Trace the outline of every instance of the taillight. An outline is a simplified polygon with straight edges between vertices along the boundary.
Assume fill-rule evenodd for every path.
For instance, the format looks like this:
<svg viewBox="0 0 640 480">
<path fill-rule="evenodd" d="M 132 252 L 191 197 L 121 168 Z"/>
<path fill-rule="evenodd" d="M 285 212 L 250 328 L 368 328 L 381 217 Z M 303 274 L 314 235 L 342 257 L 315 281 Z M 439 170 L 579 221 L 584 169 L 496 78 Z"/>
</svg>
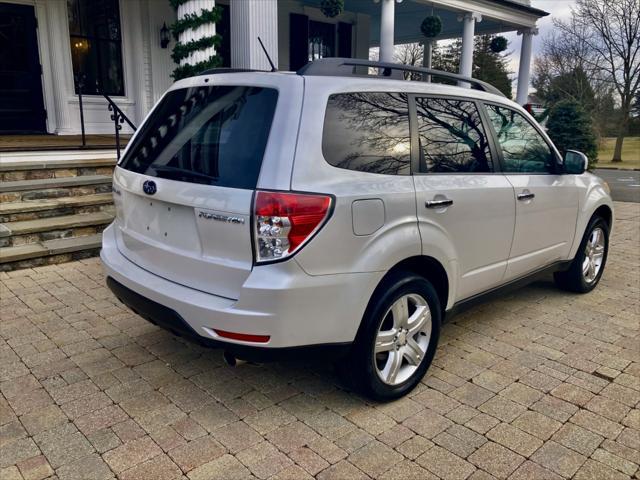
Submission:
<svg viewBox="0 0 640 480">
<path fill-rule="evenodd" d="M 291 255 L 303 245 L 323 224 L 330 212 L 331 200 L 330 196 L 314 194 L 303 194 L 279 192 L 257 191 L 255 198 L 254 213 L 255 217 L 254 228 L 254 237 L 256 249 L 256 263 L 265 262 L 282 259 Z"/>
</svg>

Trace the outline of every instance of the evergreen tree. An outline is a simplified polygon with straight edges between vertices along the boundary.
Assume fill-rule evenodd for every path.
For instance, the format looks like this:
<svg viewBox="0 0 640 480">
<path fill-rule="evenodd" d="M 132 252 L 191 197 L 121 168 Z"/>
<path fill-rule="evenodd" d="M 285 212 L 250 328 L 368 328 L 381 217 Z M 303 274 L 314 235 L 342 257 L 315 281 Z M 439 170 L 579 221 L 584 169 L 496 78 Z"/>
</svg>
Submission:
<svg viewBox="0 0 640 480">
<path fill-rule="evenodd" d="M 586 112 L 579 103 L 574 100 L 563 100 L 554 105 L 550 110 L 546 126 L 548 135 L 560 151 L 563 156 L 568 149 L 580 151 L 587 155 L 591 168 L 597 161 L 597 144 L 590 116 Z"/>
<path fill-rule="evenodd" d="M 508 98 L 512 99 L 512 85 L 507 66 L 506 54 L 492 51 L 490 46 L 495 35 L 482 35 L 476 37 L 474 41 L 474 55 L 473 76 L 492 85 L 505 94 Z"/>
<path fill-rule="evenodd" d="M 432 68 L 452 73 L 458 73 L 462 42 L 458 39 L 456 41 L 442 45 L 438 43 L 434 45 L 432 56 Z"/>
<path fill-rule="evenodd" d="M 493 52 L 490 47 L 491 42 L 494 36 L 488 35 L 475 37 L 473 76 L 494 86 L 504 93 L 508 98 L 512 98 L 512 88 L 507 67 L 506 54 Z M 459 39 L 455 41 L 441 46 L 439 45 L 434 48 L 432 59 L 432 68 L 458 74 L 462 47 L 462 41 Z M 448 83 L 455 84 L 456 82 L 447 81 L 442 83 Z"/>
</svg>

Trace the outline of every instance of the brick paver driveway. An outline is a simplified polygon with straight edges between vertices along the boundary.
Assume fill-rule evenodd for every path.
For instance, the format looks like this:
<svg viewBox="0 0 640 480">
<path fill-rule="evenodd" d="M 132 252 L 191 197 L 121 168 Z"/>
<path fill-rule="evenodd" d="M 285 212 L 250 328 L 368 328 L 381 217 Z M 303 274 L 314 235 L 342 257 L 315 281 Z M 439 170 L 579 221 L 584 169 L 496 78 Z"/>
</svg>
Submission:
<svg viewBox="0 0 640 480">
<path fill-rule="evenodd" d="M 121 306 L 106 288 L 98 259 L 0 274 L 2 292 L 0 356 L 0 479 L 53 477 L 63 479 L 162 479 L 311 478 L 465 479 L 510 478 L 548 479 L 573 476 L 580 479 L 639 478 L 640 441 L 640 204 L 617 204 L 617 222 L 608 266 L 600 287 L 586 297 L 562 293 L 545 281 L 469 311 L 445 327 L 437 358 L 422 385 L 407 398 L 388 404 L 372 404 L 336 386 L 336 380 L 327 365 L 273 364 L 224 367 L 220 353 L 186 343 L 150 325 Z"/>
</svg>

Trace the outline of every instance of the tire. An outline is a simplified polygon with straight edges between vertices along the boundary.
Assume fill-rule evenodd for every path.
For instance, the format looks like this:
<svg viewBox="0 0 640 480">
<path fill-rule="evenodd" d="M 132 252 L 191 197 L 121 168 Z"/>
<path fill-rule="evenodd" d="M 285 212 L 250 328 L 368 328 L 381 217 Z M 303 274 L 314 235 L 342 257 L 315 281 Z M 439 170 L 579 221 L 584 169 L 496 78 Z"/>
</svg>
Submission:
<svg viewBox="0 0 640 480">
<path fill-rule="evenodd" d="M 605 220 L 597 216 L 591 219 L 588 225 L 577 253 L 568 270 L 554 273 L 554 278 L 556 285 L 560 288 L 569 291 L 579 293 L 587 293 L 594 289 L 599 282 L 605 267 L 608 253 L 609 243 L 609 226 Z M 596 243 L 594 243 L 597 234 L 601 235 Z M 593 246 L 602 246 L 602 252 Z"/>
<path fill-rule="evenodd" d="M 438 344 L 441 322 L 441 307 L 437 293 L 429 281 L 411 272 L 394 272 L 376 289 L 367 308 L 355 342 L 348 357 L 338 364 L 338 369 L 350 384 L 368 398 L 379 401 L 388 401 L 399 398 L 413 389 L 424 376 L 432 361 Z M 375 354 L 376 342 L 379 352 Z"/>
</svg>

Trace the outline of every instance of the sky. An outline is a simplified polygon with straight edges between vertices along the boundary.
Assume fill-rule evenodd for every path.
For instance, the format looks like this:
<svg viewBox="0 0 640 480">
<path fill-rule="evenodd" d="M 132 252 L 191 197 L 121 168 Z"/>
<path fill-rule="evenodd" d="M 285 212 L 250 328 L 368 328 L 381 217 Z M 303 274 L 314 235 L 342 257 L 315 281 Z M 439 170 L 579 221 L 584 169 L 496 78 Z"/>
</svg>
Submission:
<svg viewBox="0 0 640 480">
<path fill-rule="evenodd" d="M 575 5 L 575 0 L 531 0 L 531 6 L 545 11 L 551 13 L 546 17 L 544 17 L 537 22 L 539 33 L 533 38 L 533 58 L 535 58 L 537 53 L 541 51 L 544 37 L 548 35 L 554 29 L 552 19 L 561 19 L 565 20 L 571 17 L 571 7 Z M 514 95 L 516 86 L 515 79 L 518 73 L 520 52 L 522 37 L 515 32 L 510 32 L 504 35 L 509 41 L 509 51 L 514 52 L 508 57 L 514 83 Z"/>
</svg>

